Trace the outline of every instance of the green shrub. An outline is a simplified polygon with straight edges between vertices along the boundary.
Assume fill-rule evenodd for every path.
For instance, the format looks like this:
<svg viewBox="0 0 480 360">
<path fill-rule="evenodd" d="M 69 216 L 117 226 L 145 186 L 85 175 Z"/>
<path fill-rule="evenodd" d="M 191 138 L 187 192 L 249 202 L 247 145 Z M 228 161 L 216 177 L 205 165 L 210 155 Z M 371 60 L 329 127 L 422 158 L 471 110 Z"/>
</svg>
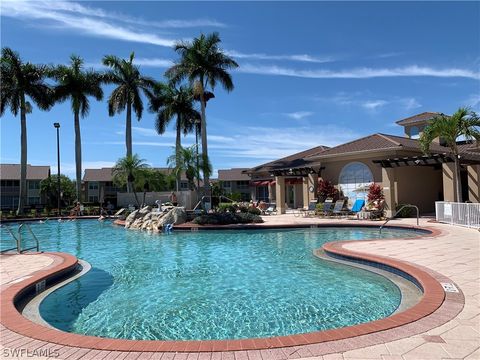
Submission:
<svg viewBox="0 0 480 360">
<path fill-rule="evenodd" d="M 263 222 L 260 216 L 248 213 L 236 213 L 225 212 L 219 213 L 206 214 L 196 217 L 192 222 L 199 225 L 211 224 L 209 225 L 223 225 L 245 223 L 259 223 Z"/>
<path fill-rule="evenodd" d="M 258 215 L 262 214 L 261 213 L 260 209 L 253 207 L 249 207 L 248 209 L 247 207 L 247 212 L 251 214 Z"/>
<path fill-rule="evenodd" d="M 321 214 L 323 211 L 324 207 L 324 203 L 318 203 L 316 204 L 315 213 L 317 214 Z"/>
<path fill-rule="evenodd" d="M 218 208 L 218 212 L 223 213 L 228 212 L 232 213 L 236 212 L 237 208 L 237 207 L 235 203 L 219 203 Z"/>
<path fill-rule="evenodd" d="M 408 218 L 416 216 L 416 212 L 414 208 L 411 207 L 407 207 L 403 209 L 396 215 L 396 217 L 401 218 Z M 397 211 L 403 206 L 408 204 L 398 204 L 395 210 Z"/>
</svg>

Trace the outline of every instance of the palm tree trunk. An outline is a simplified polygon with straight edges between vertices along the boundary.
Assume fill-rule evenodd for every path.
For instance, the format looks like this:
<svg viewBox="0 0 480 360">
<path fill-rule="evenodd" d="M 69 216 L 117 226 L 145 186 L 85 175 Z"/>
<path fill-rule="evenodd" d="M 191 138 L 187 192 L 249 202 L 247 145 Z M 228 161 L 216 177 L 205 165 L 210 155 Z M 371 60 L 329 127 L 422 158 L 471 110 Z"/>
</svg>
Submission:
<svg viewBox="0 0 480 360">
<path fill-rule="evenodd" d="M 25 99 L 22 95 L 21 104 L 21 110 L 20 108 L 21 116 L 21 158 L 20 179 L 19 200 L 18 204 L 17 215 L 22 215 L 24 212 L 24 206 L 26 205 L 27 193 L 26 179 L 27 171 L 27 139 L 26 116 L 26 108 Z"/>
<path fill-rule="evenodd" d="M 456 201 L 458 202 L 462 202 L 462 187 L 461 183 L 460 166 L 458 155 L 454 155 L 454 159 L 455 175 L 456 179 L 455 183 L 456 187 Z"/>
<path fill-rule="evenodd" d="M 204 166 L 207 166 L 208 162 L 208 158 L 207 135 L 206 120 L 205 109 L 206 105 L 204 96 L 204 92 L 203 79 L 200 79 L 201 88 L 200 91 L 201 115 L 201 131 L 202 153 L 202 158 Z M 207 172 L 204 171 L 204 195 L 209 197 L 210 191 L 209 176 Z"/>
<path fill-rule="evenodd" d="M 74 114 L 74 118 L 75 140 L 75 151 L 76 173 L 76 196 L 78 201 L 81 201 L 81 188 L 82 166 L 81 141 L 80 126 L 79 112 L 77 109 Z"/>
<path fill-rule="evenodd" d="M 132 130 L 131 119 L 132 107 L 131 102 L 129 99 L 127 103 L 126 125 L 126 133 L 125 131 L 126 137 L 126 156 L 131 158 L 132 154 Z"/>
<path fill-rule="evenodd" d="M 176 130 L 176 143 L 175 147 L 176 161 L 176 167 L 178 168 L 180 165 L 181 161 L 180 157 L 181 143 L 181 128 L 182 124 L 181 119 L 180 117 L 177 117 Z M 177 171 L 176 182 L 176 192 L 180 191 L 181 172 Z"/>
</svg>

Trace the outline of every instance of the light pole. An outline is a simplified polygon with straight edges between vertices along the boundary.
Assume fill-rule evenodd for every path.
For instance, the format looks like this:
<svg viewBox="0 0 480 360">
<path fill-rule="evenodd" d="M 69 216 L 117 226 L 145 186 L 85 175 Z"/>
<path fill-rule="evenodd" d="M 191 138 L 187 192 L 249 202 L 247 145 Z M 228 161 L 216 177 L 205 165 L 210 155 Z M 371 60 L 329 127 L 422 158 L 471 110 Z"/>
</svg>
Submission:
<svg viewBox="0 0 480 360">
<path fill-rule="evenodd" d="M 60 200 L 61 194 L 60 171 L 60 160 L 59 133 L 60 123 L 55 123 L 53 124 L 57 131 L 57 167 L 58 165 L 57 172 L 57 187 L 58 211 L 58 215 L 61 216 L 61 198 Z"/>
</svg>

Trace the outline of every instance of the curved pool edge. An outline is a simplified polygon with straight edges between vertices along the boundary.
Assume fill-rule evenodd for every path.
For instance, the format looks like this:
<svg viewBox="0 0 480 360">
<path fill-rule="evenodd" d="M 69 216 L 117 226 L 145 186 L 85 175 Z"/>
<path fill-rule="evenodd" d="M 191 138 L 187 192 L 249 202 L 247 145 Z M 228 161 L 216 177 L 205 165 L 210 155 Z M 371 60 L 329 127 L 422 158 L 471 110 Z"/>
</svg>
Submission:
<svg viewBox="0 0 480 360">
<path fill-rule="evenodd" d="M 189 341 L 133 340 L 103 338 L 64 332 L 56 329 L 51 329 L 32 322 L 21 315 L 15 306 L 21 299 L 27 295 L 27 290 L 33 287 L 40 281 L 59 276 L 72 270 L 77 265 L 77 260 L 74 256 L 63 253 L 45 253 L 64 259 L 61 263 L 56 263 L 48 269 L 42 270 L 36 273 L 32 277 L 10 286 L 1 293 L 1 323 L 7 328 L 22 335 L 35 339 L 66 346 L 112 351 L 135 351 L 152 352 L 156 351 L 171 352 L 219 352 L 226 351 L 259 350 L 300 346 L 329 342 L 382 332 L 412 323 L 424 318 L 433 313 L 442 306 L 445 298 L 445 293 L 439 282 L 435 278 L 419 267 L 400 261 L 389 258 L 363 253 L 358 253 L 342 247 L 352 241 L 335 241 L 323 245 L 324 251 L 358 260 L 362 260 L 384 265 L 404 272 L 414 278 L 423 288 L 424 294 L 419 303 L 404 311 L 376 321 L 342 328 L 310 333 L 258 339 Z M 418 240 L 424 237 L 435 237 L 441 234 L 439 230 L 428 228 L 415 228 L 429 232 L 423 234 L 416 238 L 410 238 L 404 240 Z M 445 322 L 451 319 L 444 316 L 441 320 Z M 377 239 L 369 241 L 389 241 L 393 239 L 382 240 Z M 411 229 L 411 227 L 399 226 L 403 228 Z M 329 223 L 330 228 L 336 224 Z M 352 228 L 359 225 L 352 224 Z M 259 228 L 265 229 L 265 225 Z M 432 328 L 439 325 L 435 324 Z"/>
</svg>

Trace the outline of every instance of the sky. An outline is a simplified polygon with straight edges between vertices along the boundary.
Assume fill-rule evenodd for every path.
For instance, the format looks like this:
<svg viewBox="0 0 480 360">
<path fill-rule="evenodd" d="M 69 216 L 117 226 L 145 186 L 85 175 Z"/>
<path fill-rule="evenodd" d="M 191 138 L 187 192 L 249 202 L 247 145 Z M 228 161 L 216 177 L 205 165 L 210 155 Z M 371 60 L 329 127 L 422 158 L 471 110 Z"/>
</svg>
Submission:
<svg viewBox="0 0 480 360">
<path fill-rule="evenodd" d="M 67 64 L 72 53 L 84 58 L 86 67 L 102 71 L 101 59 L 110 53 L 126 59 L 133 50 L 136 62 L 143 74 L 162 81 L 167 68 L 179 58 L 172 47 L 176 41 L 190 40 L 202 33 L 219 32 L 223 50 L 241 65 L 232 72 L 235 89 L 228 93 L 220 87 L 214 89 L 215 97 L 207 105 L 207 128 L 210 159 L 215 170 L 239 167 L 251 167 L 319 145 L 333 146 L 378 132 L 400 136 L 403 130 L 395 121 L 425 111 L 434 111 L 451 114 L 462 105 L 480 112 L 480 2 L 273 2 L 237 2 L 83 1 L 5 1 L 0 2 L 1 44 L 18 52 L 24 61 L 42 64 Z M 35 107 L 27 117 L 28 139 L 28 163 L 34 165 L 50 165 L 56 174 L 56 135 L 53 122 L 61 123 L 61 172 L 74 178 L 75 168 L 73 116 L 70 103 L 64 102 L 45 112 Z M 105 85 L 103 102 L 90 99 L 90 113 L 81 122 L 83 168 L 111 167 L 125 152 L 125 112 L 109 117 L 106 104 L 113 88 Z M 133 151 L 153 167 L 165 167 L 167 157 L 172 154 L 175 140 L 173 119 L 166 133 L 159 136 L 154 129 L 155 114 L 145 111 L 140 121 L 133 120 Z M 0 159 L 2 163 L 20 163 L 20 121 L 7 110 L 0 121 L 1 138 Z M 195 144 L 195 135 L 189 135 L 181 140 L 184 146 Z"/>
</svg>

